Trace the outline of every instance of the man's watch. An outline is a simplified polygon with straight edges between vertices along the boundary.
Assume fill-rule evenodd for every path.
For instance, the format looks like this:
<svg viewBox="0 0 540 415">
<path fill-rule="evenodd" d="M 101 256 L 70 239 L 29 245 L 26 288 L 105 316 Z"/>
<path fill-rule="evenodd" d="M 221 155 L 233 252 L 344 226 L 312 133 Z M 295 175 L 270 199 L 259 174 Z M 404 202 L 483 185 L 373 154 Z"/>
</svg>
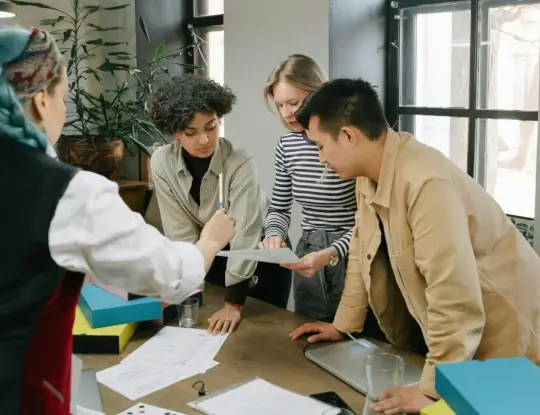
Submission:
<svg viewBox="0 0 540 415">
<path fill-rule="evenodd" d="M 329 266 L 333 267 L 337 265 L 340 259 L 339 253 L 337 249 L 335 247 L 331 247 L 332 252 L 329 259 L 328 266 Z"/>
</svg>

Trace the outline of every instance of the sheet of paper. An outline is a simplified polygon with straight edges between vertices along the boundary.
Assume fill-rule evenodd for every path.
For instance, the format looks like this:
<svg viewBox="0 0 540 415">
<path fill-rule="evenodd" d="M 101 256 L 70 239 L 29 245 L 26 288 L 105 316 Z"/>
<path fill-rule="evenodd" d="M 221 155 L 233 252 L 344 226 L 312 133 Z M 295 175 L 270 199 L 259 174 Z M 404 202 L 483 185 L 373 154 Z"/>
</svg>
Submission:
<svg viewBox="0 0 540 415">
<path fill-rule="evenodd" d="M 137 415 L 141 414 L 148 415 L 186 415 L 183 413 L 169 410 L 146 404 L 140 402 L 128 409 L 118 414 L 119 415 Z"/>
<path fill-rule="evenodd" d="M 97 373 L 97 377 L 98 381 L 116 392 L 124 396 L 132 401 L 134 401 L 158 391 L 178 382 L 205 372 L 220 363 L 214 361 L 208 366 L 200 370 L 193 368 L 187 368 L 180 364 L 150 364 L 147 362 L 143 364 L 133 361 L 114 366 Z"/>
<path fill-rule="evenodd" d="M 298 256 L 288 248 L 278 248 L 276 249 L 248 249 L 242 250 L 222 251 L 218 253 L 218 256 L 227 257 L 238 258 L 262 262 L 282 264 L 299 262 Z"/>
<path fill-rule="evenodd" d="M 213 360 L 228 336 L 211 336 L 206 330 L 171 327 L 164 328 L 140 347 L 125 358 L 120 364 L 100 372 L 97 375 L 98 381 L 113 390 L 131 400 L 136 400 L 185 379 L 205 372 L 218 364 Z"/>
<path fill-rule="evenodd" d="M 82 407 L 78 405 L 76 407 L 76 412 L 73 413 L 76 415 L 105 415 L 104 413 L 96 411 Z"/>
<path fill-rule="evenodd" d="M 229 334 L 214 336 L 208 334 L 206 330 L 166 326 L 140 347 L 122 360 L 122 364 L 136 362 L 143 364 L 146 362 L 150 364 L 179 365 L 194 369 L 196 374 L 202 369 L 206 370 L 213 360 L 227 338 Z"/>
<path fill-rule="evenodd" d="M 272 384 L 262 379 L 256 379 L 231 390 L 209 398 L 198 403 L 194 401 L 188 404 L 193 408 L 199 410 L 207 414 L 216 415 L 291 415 L 306 414 L 321 415 L 331 407 L 323 403 L 307 397 L 289 391 Z"/>
<path fill-rule="evenodd" d="M 75 414 L 79 407 L 77 406 L 79 393 L 79 387 L 82 370 L 83 365 L 82 360 L 73 354 L 72 353 L 71 368 L 71 392 L 70 411 Z"/>
</svg>

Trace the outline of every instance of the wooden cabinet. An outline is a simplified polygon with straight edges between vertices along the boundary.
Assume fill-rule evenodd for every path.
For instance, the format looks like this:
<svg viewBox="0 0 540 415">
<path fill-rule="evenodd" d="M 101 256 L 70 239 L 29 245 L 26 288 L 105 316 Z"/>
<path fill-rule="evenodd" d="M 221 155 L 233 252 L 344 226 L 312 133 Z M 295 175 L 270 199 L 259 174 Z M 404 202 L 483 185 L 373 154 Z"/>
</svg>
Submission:
<svg viewBox="0 0 540 415">
<path fill-rule="evenodd" d="M 146 209 L 147 203 L 147 197 L 148 183 L 143 181 L 131 180 L 120 179 L 116 181 L 118 183 L 120 190 L 120 195 L 126 204 L 134 211 L 140 213 L 144 215 Z"/>
</svg>

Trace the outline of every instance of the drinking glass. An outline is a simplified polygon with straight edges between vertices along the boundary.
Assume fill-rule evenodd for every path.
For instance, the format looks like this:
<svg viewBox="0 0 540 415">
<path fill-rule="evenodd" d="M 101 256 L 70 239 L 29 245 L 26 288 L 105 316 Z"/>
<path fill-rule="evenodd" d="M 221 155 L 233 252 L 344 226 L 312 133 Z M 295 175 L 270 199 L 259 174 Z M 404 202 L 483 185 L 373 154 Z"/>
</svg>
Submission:
<svg viewBox="0 0 540 415">
<path fill-rule="evenodd" d="M 198 314 L 199 302 L 197 298 L 191 297 L 185 300 L 177 306 L 178 312 L 178 316 L 179 326 L 189 328 L 196 327 L 198 319 Z"/>
<path fill-rule="evenodd" d="M 363 415 L 374 415 L 382 413 L 372 410 L 371 405 L 378 400 L 380 395 L 385 391 L 393 389 L 397 389 L 402 386 L 405 368 L 405 363 L 402 357 L 389 353 L 373 353 L 367 357 L 365 364 L 368 382 L 368 388 Z"/>
</svg>

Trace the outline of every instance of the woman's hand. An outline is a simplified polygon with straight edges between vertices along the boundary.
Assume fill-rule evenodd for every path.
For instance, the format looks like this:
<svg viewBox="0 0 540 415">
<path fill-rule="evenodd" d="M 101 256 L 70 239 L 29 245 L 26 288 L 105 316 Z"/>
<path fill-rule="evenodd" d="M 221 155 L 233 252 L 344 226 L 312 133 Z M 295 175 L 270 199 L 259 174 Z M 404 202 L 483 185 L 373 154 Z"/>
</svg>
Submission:
<svg viewBox="0 0 540 415">
<path fill-rule="evenodd" d="M 241 311 L 242 307 L 238 305 L 230 303 L 225 303 L 224 307 L 218 311 L 214 313 L 210 319 L 208 319 L 209 324 L 208 331 L 214 335 L 216 335 L 221 332 L 221 334 L 232 333 L 238 325 L 241 320 Z"/>
<path fill-rule="evenodd" d="M 417 385 L 411 385 L 411 386 L 396 388 L 385 391 L 379 397 L 378 401 L 372 404 L 372 409 L 378 412 L 390 415 L 405 413 L 418 413 L 427 406 L 431 405 L 434 401 L 422 393 L 420 391 Z"/>
<path fill-rule="evenodd" d="M 313 277 L 318 270 L 323 267 L 328 265 L 333 252 L 333 248 L 328 248 L 316 252 L 310 253 L 304 256 L 298 263 L 286 264 L 281 264 L 281 266 L 296 272 L 306 277 Z"/>
<path fill-rule="evenodd" d="M 259 248 L 262 249 L 271 249 L 284 248 L 288 246 L 286 244 L 281 237 L 277 236 L 272 236 L 262 240 L 259 244 Z"/>
</svg>

